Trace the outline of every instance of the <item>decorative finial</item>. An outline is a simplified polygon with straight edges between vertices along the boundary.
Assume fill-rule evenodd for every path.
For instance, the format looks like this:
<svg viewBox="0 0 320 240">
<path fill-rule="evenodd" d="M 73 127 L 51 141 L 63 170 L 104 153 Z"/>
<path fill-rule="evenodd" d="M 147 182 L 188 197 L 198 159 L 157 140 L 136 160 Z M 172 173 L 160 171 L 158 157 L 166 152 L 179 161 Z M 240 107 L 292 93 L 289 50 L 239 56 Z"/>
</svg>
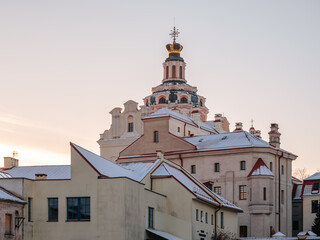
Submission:
<svg viewBox="0 0 320 240">
<path fill-rule="evenodd" d="M 175 44 L 176 40 L 176 39 L 180 33 L 178 29 L 176 29 L 175 25 L 172 31 L 171 29 L 171 33 L 169 34 L 171 37 L 172 39 L 173 37 L 173 41 Z"/>
<path fill-rule="evenodd" d="M 252 118 L 251 120 L 251 127 L 253 127 L 253 124 L 254 120 Z"/>
</svg>

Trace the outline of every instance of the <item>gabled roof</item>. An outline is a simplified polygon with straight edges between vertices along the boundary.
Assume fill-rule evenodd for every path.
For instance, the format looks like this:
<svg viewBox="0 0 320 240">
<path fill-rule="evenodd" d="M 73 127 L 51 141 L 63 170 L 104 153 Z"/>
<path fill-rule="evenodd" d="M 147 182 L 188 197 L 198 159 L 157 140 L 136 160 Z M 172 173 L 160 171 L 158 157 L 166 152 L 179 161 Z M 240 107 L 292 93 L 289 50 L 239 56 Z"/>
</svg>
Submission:
<svg viewBox="0 0 320 240">
<path fill-rule="evenodd" d="M 173 177 L 185 187 L 199 199 L 208 202 L 217 206 L 221 206 L 234 209 L 234 210 L 241 211 L 243 210 L 220 196 L 212 192 L 208 189 L 201 183 L 195 178 L 190 175 L 184 172 L 188 172 L 183 168 L 179 169 L 167 163 L 163 162 L 156 169 L 151 175 L 152 178 L 156 178 Z"/>
<path fill-rule="evenodd" d="M 320 180 L 320 172 L 318 172 L 305 179 L 303 180 Z"/>
<path fill-rule="evenodd" d="M 251 176 L 274 176 L 273 174 L 261 158 L 259 158 L 256 162 L 249 174 L 248 177 Z"/>
<path fill-rule="evenodd" d="M 0 202 L 1 200 L 15 202 L 20 203 L 24 203 L 22 204 L 27 203 L 24 200 L 16 196 L 5 189 L 1 187 L 0 188 Z"/>
<path fill-rule="evenodd" d="M 47 165 L 49 166 L 23 166 L 15 167 L 8 169 L 2 171 L 8 174 L 13 178 L 21 178 L 36 179 L 35 174 L 45 174 L 47 175 L 47 179 L 70 179 L 71 177 L 71 169 L 70 165 L 51 165 L 53 166 Z"/>
<path fill-rule="evenodd" d="M 157 111 L 143 118 L 144 119 L 149 119 L 165 117 L 171 117 L 194 126 L 198 126 L 197 125 L 193 120 L 193 119 L 183 114 L 181 114 L 175 111 L 165 108 L 162 108 Z M 214 124 L 206 122 L 200 122 L 200 127 L 203 129 L 208 131 L 217 133 L 217 131 L 215 129 Z"/>
</svg>

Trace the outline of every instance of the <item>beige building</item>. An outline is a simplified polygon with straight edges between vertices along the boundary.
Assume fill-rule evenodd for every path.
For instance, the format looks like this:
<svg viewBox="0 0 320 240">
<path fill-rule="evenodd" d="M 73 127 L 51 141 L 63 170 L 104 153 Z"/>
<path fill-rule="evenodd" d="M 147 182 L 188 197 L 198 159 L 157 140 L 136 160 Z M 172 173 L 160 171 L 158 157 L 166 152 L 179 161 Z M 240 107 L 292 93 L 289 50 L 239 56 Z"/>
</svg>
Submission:
<svg viewBox="0 0 320 240">
<path fill-rule="evenodd" d="M 23 227 L 25 240 L 60 239 L 75 239 L 79 240 L 96 239 L 126 239 L 130 240 L 149 239 L 187 239 L 210 240 L 216 229 L 217 233 L 226 232 L 236 237 L 238 236 L 237 229 L 238 213 L 243 210 L 211 191 L 192 175 L 182 167 L 163 158 L 163 154 L 159 152 L 154 156 L 153 161 L 142 163 L 128 163 L 116 164 L 90 152 L 74 144 L 71 144 L 71 166 L 33 166 L 19 167 L 15 161 L 8 167 L 2 170 L 11 177 L 0 178 L 0 186 L 6 188 L 27 202 L 23 215 L 25 219 Z"/>
<path fill-rule="evenodd" d="M 277 124 L 272 124 L 269 134 L 270 138 L 269 143 L 241 129 L 241 124 L 237 123 L 236 131 L 217 134 L 209 134 L 197 136 L 185 136 L 178 130 L 180 126 L 184 126 L 187 121 L 192 121 L 192 119 L 167 109 L 162 109 L 142 119 L 144 123 L 144 134 L 120 153 L 116 163 L 153 161 L 157 151 L 163 151 L 166 159 L 182 166 L 189 171 L 197 178 L 211 189 L 244 210 L 244 212 L 239 214 L 239 221 L 238 230 L 241 236 L 267 237 L 274 231 L 280 231 L 291 237 L 292 223 L 292 208 L 291 203 L 292 195 L 291 168 L 292 160 L 297 159 L 295 155 L 280 148 L 280 135 Z"/>
<path fill-rule="evenodd" d="M 313 222 L 316 216 L 320 202 L 320 195 L 319 191 L 320 179 L 320 172 L 318 172 L 303 180 L 303 183 L 301 193 L 302 202 L 303 214 L 303 231 L 307 231 L 312 230 L 312 228 Z"/>
</svg>

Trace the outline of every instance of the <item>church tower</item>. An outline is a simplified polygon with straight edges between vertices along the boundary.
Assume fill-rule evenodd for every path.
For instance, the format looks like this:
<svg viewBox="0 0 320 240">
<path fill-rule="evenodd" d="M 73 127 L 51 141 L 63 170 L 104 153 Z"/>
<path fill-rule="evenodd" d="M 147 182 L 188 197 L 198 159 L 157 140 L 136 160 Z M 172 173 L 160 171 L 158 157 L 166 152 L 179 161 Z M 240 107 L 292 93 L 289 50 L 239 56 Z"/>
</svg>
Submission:
<svg viewBox="0 0 320 240">
<path fill-rule="evenodd" d="M 169 55 L 163 64 L 163 77 L 162 84 L 152 88 L 152 94 L 144 98 L 144 106 L 142 106 L 142 116 L 148 115 L 162 108 L 167 108 L 188 116 L 191 117 L 200 113 L 200 117 L 203 122 L 207 120 L 208 109 L 205 105 L 205 98 L 197 94 L 197 88 L 188 84 L 185 75 L 186 64 L 180 54 L 183 48 L 183 46 L 175 41 L 180 31 L 174 27 L 170 34 L 173 39 L 172 44 L 167 44 L 166 47 Z"/>
</svg>

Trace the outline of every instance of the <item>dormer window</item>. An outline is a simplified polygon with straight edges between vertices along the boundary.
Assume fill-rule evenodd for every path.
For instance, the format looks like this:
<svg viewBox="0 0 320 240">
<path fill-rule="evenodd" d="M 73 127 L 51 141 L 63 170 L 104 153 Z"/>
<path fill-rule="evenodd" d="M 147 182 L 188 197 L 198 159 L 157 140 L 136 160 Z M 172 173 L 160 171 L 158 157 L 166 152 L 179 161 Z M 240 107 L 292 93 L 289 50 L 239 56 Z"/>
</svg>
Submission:
<svg viewBox="0 0 320 240">
<path fill-rule="evenodd" d="M 134 128 L 133 118 L 134 117 L 130 116 L 128 118 L 128 132 L 133 132 Z"/>
<path fill-rule="evenodd" d="M 312 189 L 312 193 L 318 193 L 319 191 L 319 183 L 314 183 Z"/>
</svg>

